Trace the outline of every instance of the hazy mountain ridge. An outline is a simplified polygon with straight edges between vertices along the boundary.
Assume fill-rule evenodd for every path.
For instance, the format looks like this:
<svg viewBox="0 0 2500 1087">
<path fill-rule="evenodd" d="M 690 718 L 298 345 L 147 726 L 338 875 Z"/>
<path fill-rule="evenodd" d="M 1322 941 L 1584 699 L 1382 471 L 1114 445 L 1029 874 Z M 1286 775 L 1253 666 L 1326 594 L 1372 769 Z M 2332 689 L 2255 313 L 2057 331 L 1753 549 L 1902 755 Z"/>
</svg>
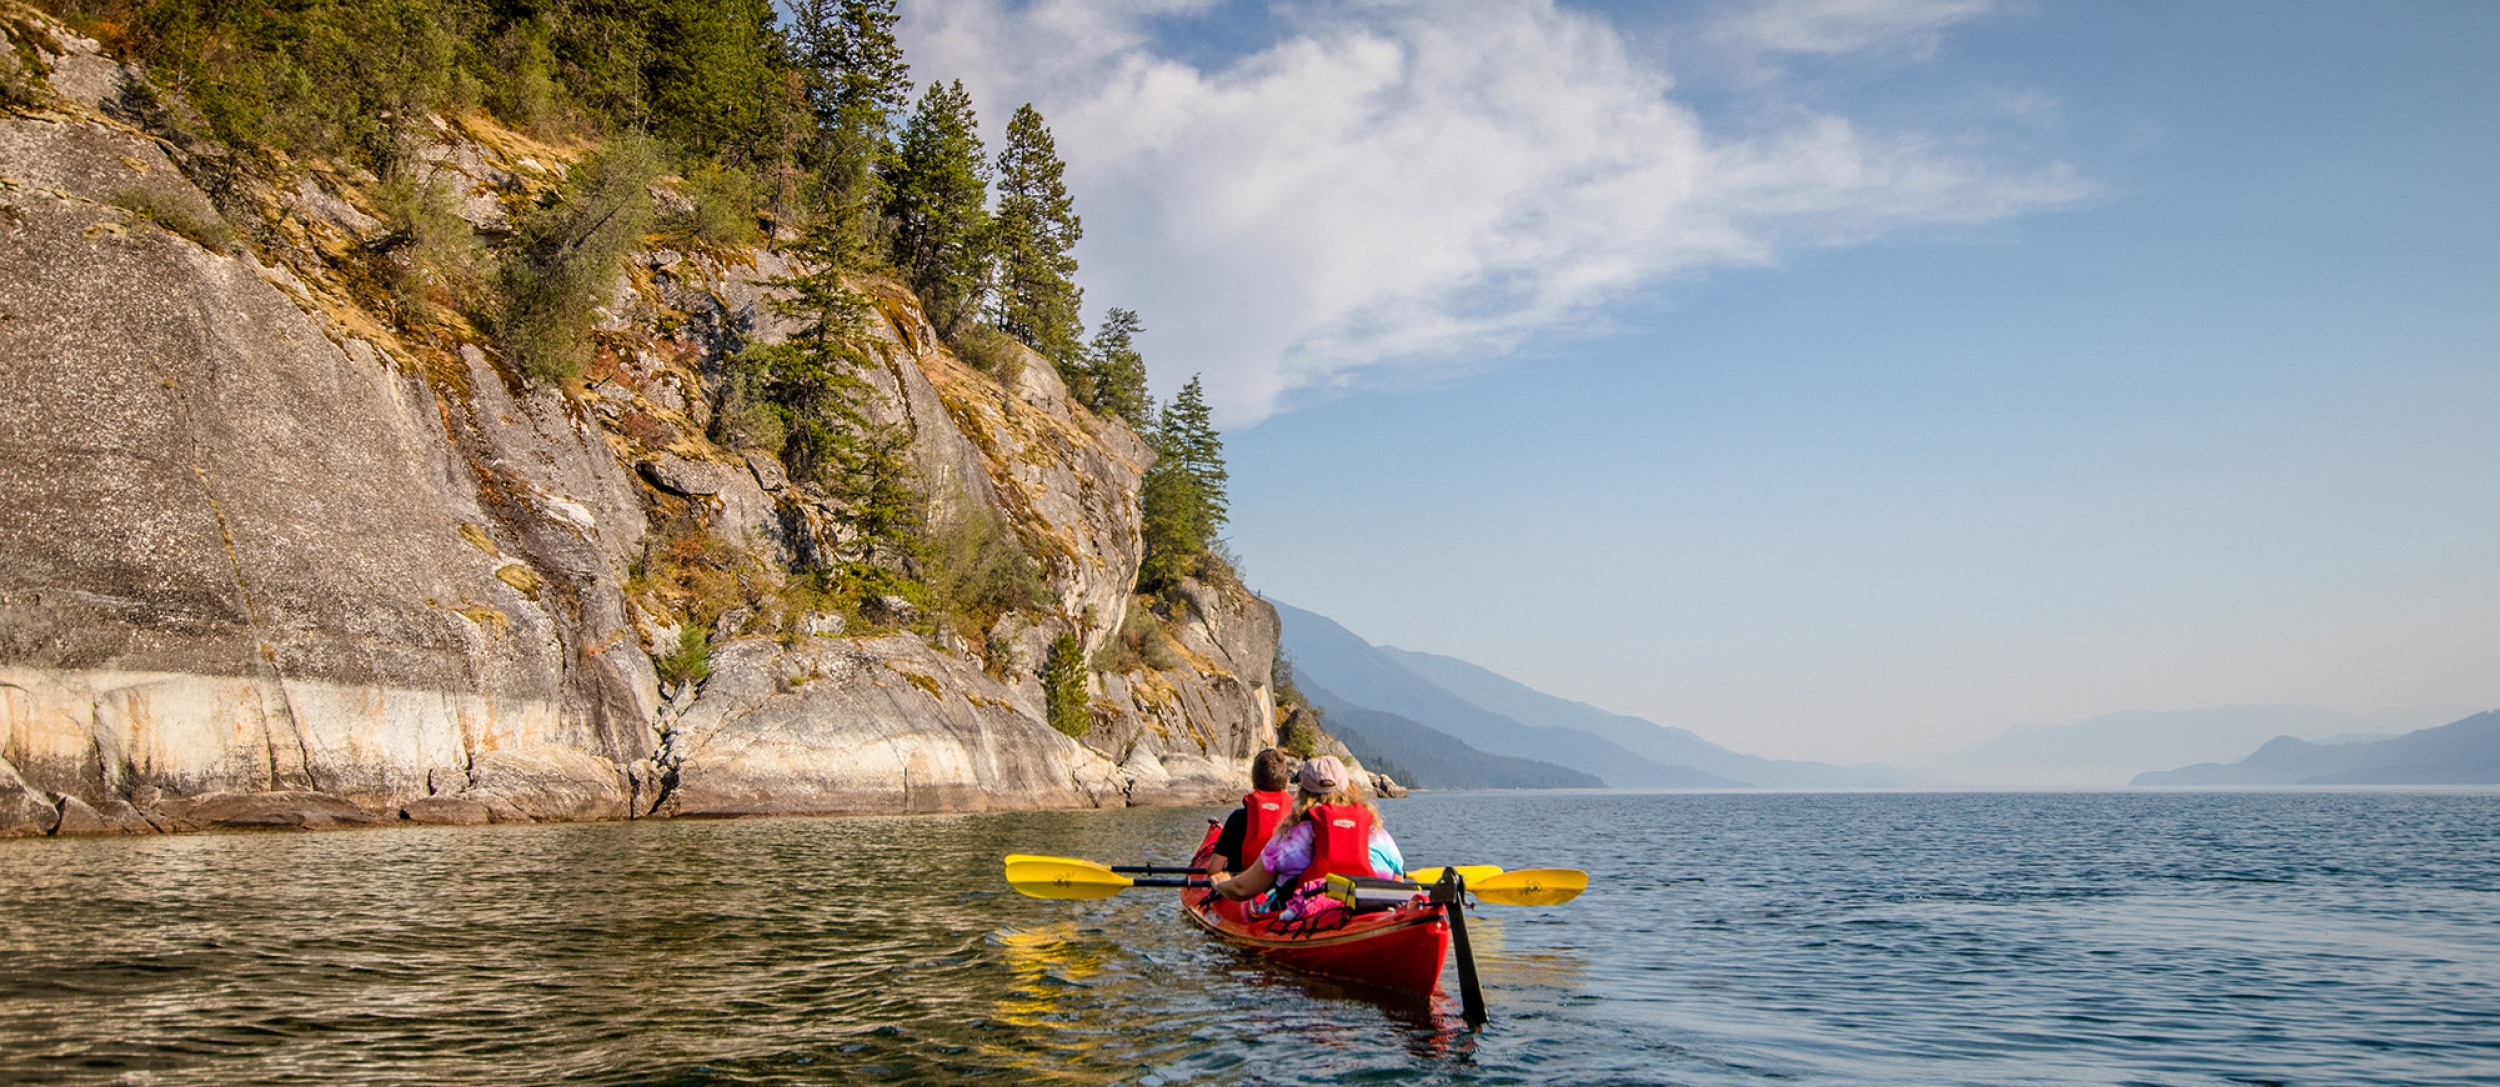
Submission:
<svg viewBox="0 0 2500 1087">
<path fill-rule="evenodd" d="M 2121 711 L 2063 725 L 2022 725 L 1941 758 L 1920 781 L 1975 787 L 2117 788 L 2148 771 L 2191 764 L 2218 764 L 2242 757 L 2276 737 L 2291 737 L 2314 743 L 2380 739 L 2453 720 L 2472 711 L 2470 707 L 2410 707 L 2366 713 L 2294 704 L 2229 706 L 2157 711 Z"/>
<path fill-rule="evenodd" d="M 2115 712 L 2063 725 L 2023 725 L 1917 768 L 1871 765 L 1853 767 L 1744 755 L 1689 732 L 1552 695 L 1456 657 L 1375 645 L 1321 615 L 1278 603 L 1285 647 L 1333 723 L 1356 711 L 1382 712 L 1413 730 L 1398 732 L 1411 745 L 1436 736 L 1480 756 L 1504 756 L 1560 765 L 1622 788 L 2122 788 L 2129 784 L 2433 783 L 2493 780 L 2456 766 L 2481 766 L 2472 744 L 2448 749 L 2449 765 L 2394 760 L 2390 743 L 2436 744 L 2411 731 L 2472 711 L 2431 705 L 2359 713 L 2308 705 L 2265 705 Z M 1403 761 L 1399 739 L 1377 734 L 1368 743 L 1393 759 Z M 2148 768 L 2197 762 L 2174 772 Z"/>
<path fill-rule="evenodd" d="M 1758 787 L 1865 787 L 1892 784 L 1890 771 L 1795 760 L 1777 760 L 1734 752 L 1686 730 L 1612 712 L 1585 703 L 1554 696 L 1459 658 L 1382 646 L 1379 651 L 1437 685 L 1481 707 L 1535 727 L 1569 729 L 1598 736 L 1636 754 L 1661 763 L 1687 767 L 1725 779 Z"/>
<path fill-rule="evenodd" d="M 2323 744 L 2286 736 L 2275 737 L 2246 757 L 2231 764 L 2204 763 L 2166 771 L 2150 771 L 2136 775 L 2130 783 L 2138 786 L 2437 784 L 2500 784 L 2500 711 L 2488 711 L 2447 724 L 2376 742 Z"/>
<path fill-rule="evenodd" d="M 1326 721 L 1330 732 L 1364 763 L 1377 771 L 1392 767 L 1407 774 L 1417 787 L 1441 789 L 1600 788 L 1605 783 L 1594 775 L 1537 760 L 1485 753 L 1401 715 L 1347 705 L 1306 684 L 1305 693 L 1328 709 Z"/>
<path fill-rule="evenodd" d="M 1375 646 L 1325 617 L 1278 602 L 1285 644 L 1297 672 L 1344 707 L 1388 712 L 1488 754 L 1531 759 L 1563 766 L 1621 788 L 1734 788 L 1889 784 L 1874 773 L 1820 764 L 1763 759 L 1726 750 L 1692 734 L 1552 696 L 1461 660 Z"/>
</svg>

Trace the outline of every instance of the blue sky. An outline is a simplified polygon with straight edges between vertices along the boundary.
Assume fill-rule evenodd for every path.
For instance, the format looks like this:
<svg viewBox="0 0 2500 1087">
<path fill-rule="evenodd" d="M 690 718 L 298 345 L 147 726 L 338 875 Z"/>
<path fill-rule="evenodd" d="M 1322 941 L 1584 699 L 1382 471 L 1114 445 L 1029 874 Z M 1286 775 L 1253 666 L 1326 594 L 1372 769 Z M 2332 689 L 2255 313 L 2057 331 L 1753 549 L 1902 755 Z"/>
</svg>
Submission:
<svg viewBox="0 0 2500 1087">
<path fill-rule="evenodd" d="M 2500 141 L 2500 4 L 1992 4 L 1979 0 L 1808 0 L 1697 5 L 957 5 L 910 10 L 905 33 L 918 75 L 963 76 L 987 118 L 1030 98 L 1054 121 L 1084 215 L 1087 304 L 1143 310 L 1148 357 L 1164 390 L 1203 370 L 1228 423 L 1237 547 L 1261 591 L 1334 617 L 1375 641 L 1461 656 L 1549 690 L 1774 756 L 1908 761 L 2021 724 L 2117 711 L 2299 701 L 2359 710 L 2423 704 L 2500 705 Z"/>
</svg>

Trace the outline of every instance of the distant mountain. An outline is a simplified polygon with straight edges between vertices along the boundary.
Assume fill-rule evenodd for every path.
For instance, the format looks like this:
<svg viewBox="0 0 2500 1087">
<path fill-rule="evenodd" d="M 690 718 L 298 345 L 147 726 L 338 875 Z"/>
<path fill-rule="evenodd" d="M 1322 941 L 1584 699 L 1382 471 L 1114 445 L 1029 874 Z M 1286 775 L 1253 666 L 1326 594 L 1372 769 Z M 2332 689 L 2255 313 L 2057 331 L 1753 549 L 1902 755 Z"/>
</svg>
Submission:
<svg viewBox="0 0 2500 1087">
<path fill-rule="evenodd" d="M 1601 736 L 1571 728 L 1537 727 L 1474 703 L 1433 683 L 1350 631 L 1323 616 L 1279 603 L 1285 649 L 1291 654 L 1297 679 L 1307 676 L 1332 724 L 1351 710 L 1376 710 L 1401 717 L 1485 753 L 1552 763 L 1596 777 L 1606 785 L 1625 788 L 1746 788 L 1747 782 L 1645 757 Z M 1397 762 L 1411 767 L 1402 751 L 1387 752 Z"/>
<path fill-rule="evenodd" d="M 1412 779 L 1408 784 L 1428 789 L 1599 788 L 1605 783 L 1595 776 L 1542 761 L 1486 753 L 1402 716 L 1379 711 L 1341 707 L 1326 713 L 1326 728 L 1369 768 L 1394 767 Z"/>
<path fill-rule="evenodd" d="M 2453 720 L 2472 711 L 2470 707 L 2427 707 L 2362 714 L 2308 705 L 2257 705 L 2170 711 L 2132 711 L 2108 714 L 2061 726 L 2018 726 L 1993 739 L 1948 756 L 1933 771 L 1954 784 L 2005 787 L 2116 787 L 2151 768 L 2222 762 L 2241 756 L 2274 737 L 2350 740 L 2355 733 L 2397 734 Z"/>
<path fill-rule="evenodd" d="M 2245 758 L 2230 764 L 2208 763 L 2135 775 L 2132 785 L 2248 785 L 2455 784 L 2500 784 L 2500 711 L 2493 711 L 2386 740 L 2360 743 L 2319 744 L 2284 735 L 2269 741 Z"/>
<path fill-rule="evenodd" d="M 1438 686 L 1482 708 L 1507 716 L 1532 727 L 1569 729 L 1592 734 L 1655 762 L 1693 768 L 1722 778 L 1763 787 L 1821 787 L 1880 786 L 1892 783 L 1884 773 L 1815 762 L 1769 759 L 1730 751 L 1691 732 L 1551 695 L 1459 658 L 1381 646 L 1379 652 Z"/>
</svg>

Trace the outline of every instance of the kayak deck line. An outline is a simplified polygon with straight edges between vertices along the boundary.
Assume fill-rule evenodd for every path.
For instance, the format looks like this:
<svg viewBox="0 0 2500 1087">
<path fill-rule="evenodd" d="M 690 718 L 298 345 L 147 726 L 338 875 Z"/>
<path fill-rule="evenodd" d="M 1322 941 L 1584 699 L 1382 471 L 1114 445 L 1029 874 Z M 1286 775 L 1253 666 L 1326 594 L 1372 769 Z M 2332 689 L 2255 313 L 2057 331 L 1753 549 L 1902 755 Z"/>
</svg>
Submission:
<svg viewBox="0 0 2500 1087">
<path fill-rule="evenodd" d="M 1267 936 L 1235 931 L 1209 915 L 1215 912 L 1211 903 L 1185 909 L 1206 930 L 1231 941 L 1260 948 L 1308 947 L 1327 947 L 1376 939 L 1394 930 L 1421 925 L 1445 924 L 1438 907 L 1411 908 L 1399 911 L 1411 914 L 1395 924 L 1379 924 L 1357 931 L 1346 931 L 1343 927 L 1333 928 L 1325 933 Z"/>
</svg>

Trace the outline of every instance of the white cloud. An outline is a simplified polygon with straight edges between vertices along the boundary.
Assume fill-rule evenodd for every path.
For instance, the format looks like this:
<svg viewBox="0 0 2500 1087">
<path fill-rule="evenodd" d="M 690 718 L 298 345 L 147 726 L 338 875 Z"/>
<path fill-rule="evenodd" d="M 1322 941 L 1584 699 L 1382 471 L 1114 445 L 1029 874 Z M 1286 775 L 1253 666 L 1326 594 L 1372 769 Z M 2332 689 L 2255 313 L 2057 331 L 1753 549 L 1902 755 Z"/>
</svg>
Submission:
<svg viewBox="0 0 2500 1087">
<path fill-rule="evenodd" d="M 2077 198 L 2081 186 L 2058 168 L 2008 174 L 1902 135 L 1872 136 L 1843 116 L 1810 113 L 1774 132 L 1712 133 L 1675 97 L 1668 73 L 1631 56 L 1607 22 L 1535 0 L 1434 3 L 1379 2 L 1291 18 L 1289 34 L 1258 51 L 1202 67 L 1157 51 L 1156 21 L 1189 18 L 1200 2 L 956 2 L 911 6 L 902 30 L 918 78 L 963 78 L 992 126 L 1019 102 L 1034 101 L 1052 124 L 1088 234 L 1080 252 L 1089 309 L 1123 304 L 1145 315 L 1148 357 L 1164 389 L 1201 370 L 1221 415 L 1234 426 L 1266 416 L 1289 391 L 1345 383 L 1369 372 L 1485 358 L 1529 333 L 1573 321 L 1627 290 L 1697 268 L 1764 263 L 1793 246 L 1849 244 L 1907 224 L 1982 221 Z M 1768 22 L 1784 50 L 1932 33 L 1954 4 L 1823 3 L 1820 23 L 1798 15 Z M 1877 18 L 1874 8 L 1933 9 L 1925 18 Z"/>
<path fill-rule="evenodd" d="M 1988 12 L 1994 0 L 1763 0 L 1722 21 L 1711 35 L 1724 47 L 1743 52 L 1829 55 L 1873 49 L 1905 49 L 1920 53 L 1933 51 L 1948 25 Z"/>
</svg>

